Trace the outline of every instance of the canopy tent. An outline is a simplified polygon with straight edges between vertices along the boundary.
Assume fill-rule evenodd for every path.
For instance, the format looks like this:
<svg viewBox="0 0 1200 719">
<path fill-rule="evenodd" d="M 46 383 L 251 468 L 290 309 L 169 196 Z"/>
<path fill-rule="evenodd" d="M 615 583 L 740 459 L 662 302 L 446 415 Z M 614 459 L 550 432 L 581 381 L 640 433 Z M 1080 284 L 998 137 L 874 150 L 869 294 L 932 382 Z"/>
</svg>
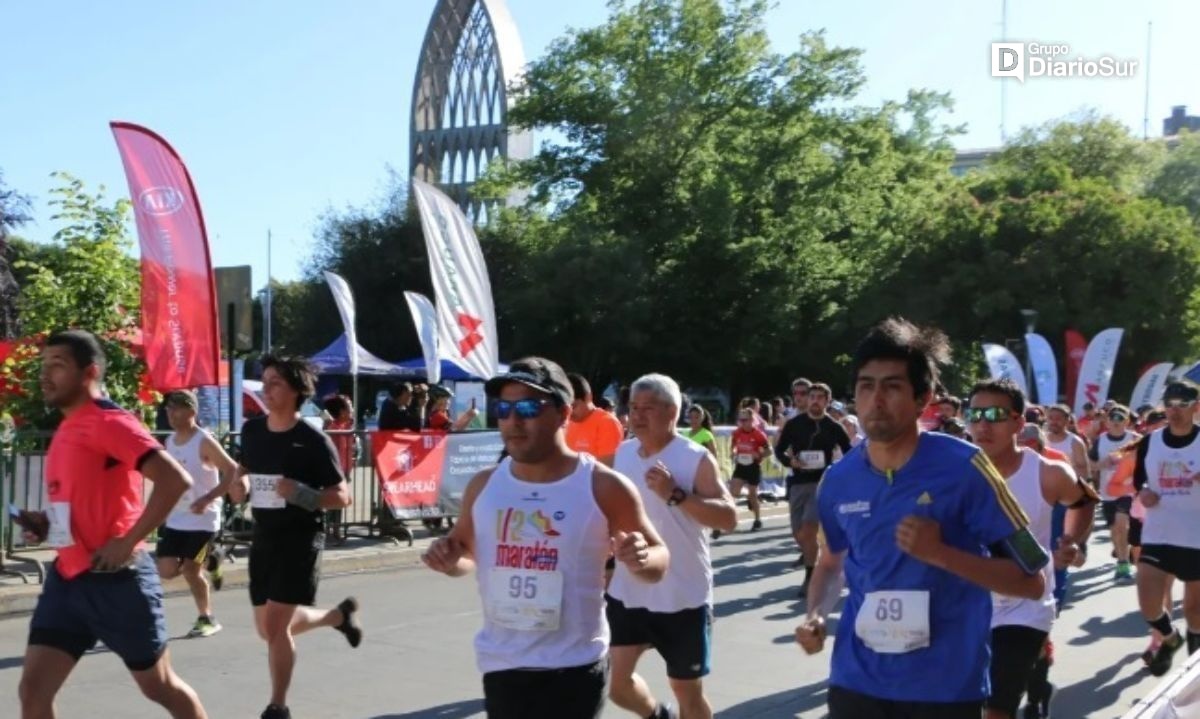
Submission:
<svg viewBox="0 0 1200 719">
<path fill-rule="evenodd" d="M 441 381 L 474 381 L 481 382 L 486 379 L 476 376 L 450 359 L 440 359 Z M 398 367 L 403 367 L 420 377 L 426 377 L 426 362 L 423 356 L 398 363 Z M 501 372 L 507 371 L 507 365 L 502 364 L 499 368 Z"/>
<path fill-rule="evenodd" d="M 343 333 L 329 345 L 309 358 L 320 374 L 350 374 L 350 356 L 348 348 L 348 337 Z M 419 372 L 408 367 L 387 362 L 375 356 L 360 346 L 356 345 L 359 375 L 373 376 L 414 377 L 423 375 L 423 369 Z"/>
</svg>

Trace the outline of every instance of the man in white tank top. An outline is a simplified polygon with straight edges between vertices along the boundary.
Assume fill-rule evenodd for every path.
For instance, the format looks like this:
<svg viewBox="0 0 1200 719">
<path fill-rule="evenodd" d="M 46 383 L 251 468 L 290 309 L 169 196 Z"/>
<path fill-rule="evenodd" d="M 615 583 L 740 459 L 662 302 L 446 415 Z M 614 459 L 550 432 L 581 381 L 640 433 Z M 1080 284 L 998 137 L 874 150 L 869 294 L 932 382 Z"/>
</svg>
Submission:
<svg viewBox="0 0 1200 719">
<path fill-rule="evenodd" d="M 164 581 L 182 575 L 187 582 L 198 611 L 198 617 L 187 637 L 206 637 L 215 634 L 222 628 L 213 615 L 210 597 L 210 584 L 202 572 L 211 549 L 211 544 L 220 527 L 223 499 L 239 468 L 212 436 L 196 424 L 197 398 L 193 392 L 181 390 L 168 393 L 164 401 L 173 432 L 165 442 L 166 451 L 192 476 L 193 485 L 180 499 L 173 512 L 159 529 L 156 550 L 158 572 Z M 219 560 L 214 566 L 213 586 L 219 590 Z"/>
<path fill-rule="evenodd" d="M 675 716 L 671 708 L 656 701 L 643 679 L 634 672 L 639 658 L 648 649 L 655 648 L 665 661 L 670 682 L 682 719 L 709 719 L 713 714 L 700 679 L 710 671 L 713 582 L 707 535 L 708 530 L 734 531 L 738 521 L 733 499 L 720 479 L 715 460 L 705 449 L 677 435 L 676 426 L 681 408 L 681 393 L 674 379 L 653 373 L 636 380 L 631 389 L 630 426 L 635 438 L 622 443 L 617 452 L 613 468 L 632 479 L 646 506 L 646 510 L 671 552 L 671 565 L 662 582 L 652 585 L 636 582 L 627 569 L 618 566 L 609 587 L 608 618 L 612 631 L 612 700 L 641 718 L 664 719 Z"/>
<path fill-rule="evenodd" d="M 971 390 L 966 416 L 974 440 L 1005 479 L 1011 493 L 1030 520 L 1029 528 L 1037 542 L 1054 553 L 1054 566 L 1063 567 L 1071 563 L 1087 539 L 1094 519 L 1094 506 L 1099 499 L 1094 490 L 1065 463 L 1047 459 L 1033 451 L 1019 446 L 1018 437 L 1024 426 L 1025 398 L 1020 388 L 1009 379 L 979 382 Z M 1047 566 L 1042 571 L 1046 578 L 1043 596 L 1037 599 L 1024 599 L 994 594 L 991 636 L 992 656 L 989 674 L 992 689 L 986 703 L 988 719 L 1013 719 L 1019 707 L 1021 698 L 1048 636 L 1055 614 L 1053 567 Z M 1055 504 L 1069 506 L 1059 547 L 1051 547 L 1051 516 Z"/>
<path fill-rule="evenodd" d="M 1145 620 L 1165 638 L 1147 666 L 1154 676 L 1162 676 L 1170 670 L 1174 653 L 1183 645 L 1184 639 L 1173 627 L 1170 616 L 1162 606 L 1169 575 L 1184 583 L 1184 609 L 1189 654 L 1200 651 L 1200 440 L 1200 429 L 1194 424 L 1200 392 L 1193 386 L 1175 381 L 1165 389 L 1163 399 L 1169 425 L 1151 433 L 1138 445 L 1134 475 L 1134 485 L 1145 511 L 1141 550 L 1136 578 L 1140 610 Z"/>
<path fill-rule="evenodd" d="M 648 517 L 631 481 L 587 456 L 569 450 L 564 436 L 574 394 L 562 368 L 549 360 L 533 357 L 511 363 L 509 371 L 486 382 L 508 456 L 495 468 L 477 473 L 464 491 L 461 517 L 449 534 L 435 541 L 421 559 L 431 568 L 455 578 L 475 569 L 485 620 L 474 642 L 482 678 L 488 719 L 592 719 L 603 712 L 609 670 L 609 628 L 604 615 L 604 565 L 611 551 L 622 569 L 641 582 L 660 582 L 668 566 L 669 552 Z"/>
<path fill-rule="evenodd" d="M 1046 415 L 1046 424 L 1045 429 L 1047 446 L 1064 454 L 1070 458 L 1072 467 L 1078 477 L 1085 480 L 1091 476 L 1086 442 L 1078 435 L 1067 430 L 1071 415 L 1070 408 L 1062 404 L 1057 404 L 1048 408 Z"/>
</svg>

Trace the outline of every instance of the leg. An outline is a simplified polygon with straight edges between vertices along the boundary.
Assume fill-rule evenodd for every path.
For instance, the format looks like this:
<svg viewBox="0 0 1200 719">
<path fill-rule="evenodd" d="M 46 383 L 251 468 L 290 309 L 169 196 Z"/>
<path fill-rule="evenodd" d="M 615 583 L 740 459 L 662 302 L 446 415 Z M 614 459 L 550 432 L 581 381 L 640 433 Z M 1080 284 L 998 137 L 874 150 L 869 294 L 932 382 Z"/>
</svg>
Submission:
<svg viewBox="0 0 1200 719">
<path fill-rule="evenodd" d="M 1163 615 L 1163 602 L 1166 589 L 1168 575 L 1160 569 L 1146 561 L 1147 557 L 1143 557 L 1143 561 L 1139 565 L 1136 582 L 1139 606 L 1143 617 L 1147 622 L 1153 622 Z M 1169 620 L 1170 613 L 1166 612 Z"/>
<path fill-rule="evenodd" d="M 286 696 L 291 680 L 296 658 L 294 639 L 291 632 L 291 626 L 297 606 L 268 600 L 266 604 L 255 608 L 256 620 L 261 635 L 266 639 L 268 646 L 268 657 L 271 680 L 271 693 L 270 704 L 286 707 Z"/>
<path fill-rule="evenodd" d="M 609 695 L 614 703 L 640 717 L 648 717 L 655 711 L 657 704 L 644 680 L 635 673 L 636 665 L 640 657 L 649 647 L 648 645 L 626 645 L 610 647 L 611 671 L 611 681 Z"/>
<path fill-rule="evenodd" d="M 209 582 L 203 573 L 201 564 L 189 559 L 183 561 L 181 569 L 184 577 L 187 582 L 200 616 L 212 616 Z"/>
<path fill-rule="evenodd" d="M 156 567 L 161 579 L 166 580 L 172 579 L 180 575 L 181 561 L 178 557 L 160 556 L 156 560 Z"/>
<path fill-rule="evenodd" d="M 1186 581 L 1184 585 L 1184 592 L 1183 609 L 1187 626 L 1189 655 L 1200 649 L 1200 581 Z"/>
<path fill-rule="evenodd" d="M 712 719 L 713 715 L 711 707 L 704 693 L 701 679 L 676 679 L 669 679 L 670 686 L 678 704 L 680 719 Z"/>
<path fill-rule="evenodd" d="M 840 687 L 830 685 L 827 702 L 829 711 L 828 719 L 889 719 L 893 714 L 890 702 L 854 692 Z"/>
<path fill-rule="evenodd" d="M 54 701 L 56 695 L 77 662 L 77 658 L 64 650 L 45 645 L 31 644 L 26 649 L 18 691 L 22 719 L 51 719 L 55 718 Z"/>
<path fill-rule="evenodd" d="M 344 616 L 341 610 L 336 608 L 327 610 L 317 609 L 301 606 L 296 606 L 291 620 L 290 631 L 293 636 L 321 627 L 337 627 L 342 623 Z"/>
<path fill-rule="evenodd" d="M 146 697 L 164 707 L 174 719 L 206 719 L 207 715 L 204 710 L 195 691 L 174 672 L 170 664 L 169 651 L 165 650 L 157 662 L 151 668 L 131 672 L 139 688 Z"/>
<path fill-rule="evenodd" d="M 760 507 L 760 503 L 758 495 L 758 484 L 750 484 L 748 487 L 748 506 L 754 516 L 754 520 L 757 524 L 761 522 Z"/>
<path fill-rule="evenodd" d="M 1128 541 L 1129 525 L 1129 514 L 1118 511 L 1115 515 L 1111 534 L 1117 557 L 1118 562 L 1124 563 L 1128 563 L 1129 559 L 1129 545 Z"/>
<path fill-rule="evenodd" d="M 745 487 L 745 482 L 741 479 L 735 476 L 730 481 L 730 491 L 735 503 L 741 496 L 744 485 Z"/>
<path fill-rule="evenodd" d="M 1047 636 L 1045 632 L 1024 626 L 1008 625 L 994 628 L 990 634 L 993 653 L 989 670 L 991 681 L 991 694 L 986 702 L 986 719 L 1014 719 L 1034 668 L 1045 644 Z"/>
</svg>

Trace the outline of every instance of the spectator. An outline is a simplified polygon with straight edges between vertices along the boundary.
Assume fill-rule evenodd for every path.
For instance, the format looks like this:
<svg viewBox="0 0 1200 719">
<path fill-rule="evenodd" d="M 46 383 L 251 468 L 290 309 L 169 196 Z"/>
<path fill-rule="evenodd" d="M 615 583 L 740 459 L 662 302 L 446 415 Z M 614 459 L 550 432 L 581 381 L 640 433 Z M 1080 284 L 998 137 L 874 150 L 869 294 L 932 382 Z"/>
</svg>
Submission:
<svg viewBox="0 0 1200 719">
<path fill-rule="evenodd" d="M 354 434 L 353 405 L 350 399 L 343 394 L 328 396 L 323 403 L 323 410 L 331 418 L 325 422 L 324 429 L 329 434 L 335 449 L 339 464 L 347 481 L 352 480 L 352 472 L 355 461 L 356 438 Z M 334 545 L 345 544 L 345 535 L 342 525 L 343 509 L 327 510 L 326 535 L 327 541 Z"/>
<path fill-rule="evenodd" d="M 411 405 L 414 397 L 413 386 L 406 381 L 393 386 L 389 390 L 389 399 L 384 402 L 380 411 L 378 429 L 394 431 L 399 430 L 418 432 L 421 428 L 421 419 L 418 413 L 414 412 Z"/>
</svg>

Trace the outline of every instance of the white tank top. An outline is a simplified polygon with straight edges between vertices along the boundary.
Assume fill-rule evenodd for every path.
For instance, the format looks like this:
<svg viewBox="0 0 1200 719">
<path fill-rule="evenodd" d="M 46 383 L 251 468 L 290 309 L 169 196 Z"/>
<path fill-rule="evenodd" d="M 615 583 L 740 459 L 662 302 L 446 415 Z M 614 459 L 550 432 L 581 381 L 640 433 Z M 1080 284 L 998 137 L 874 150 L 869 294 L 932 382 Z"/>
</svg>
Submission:
<svg viewBox="0 0 1200 719">
<path fill-rule="evenodd" d="M 1147 481 L 1146 487 L 1159 495 L 1160 499 L 1156 507 L 1146 507 L 1142 541 L 1143 545 L 1160 544 L 1196 549 L 1200 549 L 1200 469 L 1200 440 L 1193 441 L 1187 447 L 1176 449 L 1168 447 L 1163 440 L 1165 428 L 1151 434 L 1145 462 Z"/>
<path fill-rule="evenodd" d="M 1126 444 L 1132 440 L 1132 435 L 1127 433 L 1116 439 L 1112 438 L 1105 432 L 1097 438 L 1097 455 L 1099 462 L 1103 462 L 1108 455 Z M 1116 463 L 1112 466 L 1107 468 L 1101 468 L 1099 472 L 1099 483 L 1101 498 L 1107 501 L 1111 501 L 1118 498 L 1107 493 L 1107 486 L 1117 468 Z"/>
<path fill-rule="evenodd" d="M 1068 458 L 1068 462 L 1074 469 L 1074 448 L 1075 436 L 1068 432 L 1062 441 L 1053 441 L 1047 434 L 1046 441 L 1046 446 L 1062 453 Z"/>
<path fill-rule="evenodd" d="M 216 467 L 202 462 L 201 448 L 204 438 L 209 436 L 205 430 L 198 428 L 189 441 L 182 445 L 176 444 L 176 433 L 171 434 L 165 444 L 168 453 L 186 470 L 193 480 L 193 486 L 183 494 L 166 522 L 167 527 L 178 530 L 215 532 L 219 530 L 223 499 L 219 498 L 212 502 L 202 514 L 193 514 L 189 508 L 196 500 L 214 489 L 219 483 L 219 473 Z"/>
<path fill-rule="evenodd" d="M 505 458 L 495 469 L 472 507 L 476 546 L 476 579 L 484 610 L 484 624 L 474 640 L 480 673 L 516 669 L 558 669 L 594 663 L 606 654 L 610 636 L 604 608 L 604 564 L 610 550 L 609 524 L 593 495 L 594 458 L 582 453 L 574 472 L 562 479 L 547 483 L 522 481 L 512 475 L 510 458 Z"/>
<path fill-rule="evenodd" d="M 1051 523 L 1053 507 L 1045 499 L 1042 492 L 1041 471 L 1042 464 L 1034 451 L 1022 447 L 1022 461 L 1017 471 L 1005 480 L 1010 491 L 1030 519 L 1029 529 L 1041 547 L 1051 550 Z M 1045 588 L 1042 598 L 1035 600 L 1010 597 L 993 593 L 993 610 L 991 626 L 1026 626 L 1049 633 L 1055 615 L 1054 582 L 1053 564 L 1051 561 L 1042 571 L 1045 578 Z"/>
<path fill-rule="evenodd" d="M 623 564 L 617 563 L 608 593 L 630 608 L 645 608 L 655 612 L 668 613 L 713 604 L 713 577 L 706 528 L 679 506 L 668 506 L 663 499 L 648 489 L 644 479 L 647 471 L 660 461 L 666 465 L 677 485 L 689 494 L 693 493 L 695 476 L 700 463 L 708 454 L 705 449 L 676 435 L 658 454 L 648 457 L 639 456 L 640 441 L 636 439 L 624 441 L 619 447 L 614 460 L 614 469 L 630 478 L 639 491 L 648 516 L 670 552 L 670 564 L 661 582 L 647 583 L 636 579 Z"/>
</svg>

